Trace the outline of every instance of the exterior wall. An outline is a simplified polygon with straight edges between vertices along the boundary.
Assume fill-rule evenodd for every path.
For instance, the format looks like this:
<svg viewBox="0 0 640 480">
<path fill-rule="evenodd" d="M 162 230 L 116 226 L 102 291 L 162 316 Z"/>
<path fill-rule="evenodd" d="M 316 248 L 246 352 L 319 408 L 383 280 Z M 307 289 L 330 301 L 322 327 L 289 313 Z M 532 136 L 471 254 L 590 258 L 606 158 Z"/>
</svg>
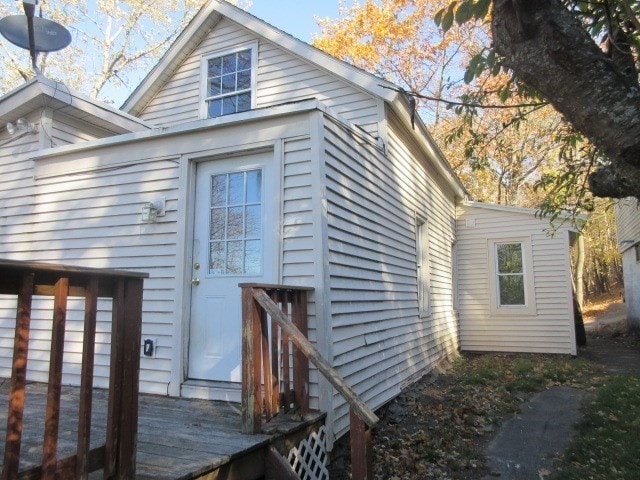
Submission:
<svg viewBox="0 0 640 480">
<path fill-rule="evenodd" d="M 327 118 L 324 133 L 326 219 L 328 236 L 327 246 L 332 349 L 333 365 L 372 408 L 377 408 L 401 392 L 401 388 L 422 375 L 457 348 L 457 327 L 452 307 L 452 243 L 454 236 L 455 205 L 453 195 L 432 173 L 428 163 L 423 162 L 417 149 L 405 145 L 407 133 L 393 123 L 389 129 L 390 140 L 387 154 L 361 135 Z M 429 220 L 433 234 L 429 239 L 432 312 L 422 319 L 418 312 L 415 212 Z M 338 435 L 346 431 L 348 424 L 348 409 L 341 397 L 334 397 L 335 430 Z"/>
<path fill-rule="evenodd" d="M 569 241 L 566 229 L 561 228 L 554 237 L 549 237 L 544 230 L 549 227 L 547 220 L 534 218 L 533 213 L 510 212 L 508 208 L 496 209 L 461 205 L 458 210 L 457 227 L 457 293 L 460 324 L 460 341 L 462 350 L 481 351 L 537 352 L 576 354 L 570 273 Z M 503 240 L 508 239 L 527 239 L 531 247 L 532 275 L 534 302 L 530 311 L 504 310 L 496 314 L 491 308 L 492 284 L 489 249 L 491 240 Z"/>
<path fill-rule="evenodd" d="M 108 137 L 114 134 L 97 127 L 91 126 L 70 116 L 54 112 L 52 115 L 52 121 L 51 128 L 46 133 L 52 147 L 78 143 Z"/>
<path fill-rule="evenodd" d="M 640 264 L 637 260 L 636 251 L 640 242 L 640 207 L 637 200 L 633 199 L 626 199 L 618 202 L 615 209 L 617 230 L 617 237 L 622 257 L 624 285 L 624 291 L 628 322 L 635 328 L 640 328 Z"/>
<path fill-rule="evenodd" d="M 2 181 L 3 194 L 0 198 L 3 215 L 0 227 L 0 256 L 10 259 L 53 262 L 94 267 L 126 269 L 147 272 L 151 277 L 145 281 L 142 336 L 157 338 L 156 358 L 141 357 L 141 392 L 179 395 L 179 385 L 184 380 L 182 358 L 188 340 L 179 333 L 188 323 L 189 305 L 177 306 L 186 289 L 180 271 L 180 252 L 190 248 L 188 225 L 190 191 L 181 190 L 184 162 L 219 155 L 237 154 L 239 144 L 249 151 L 271 145 L 283 176 L 279 224 L 283 230 L 281 279 L 288 284 L 315 286 L 313 265 L 317 262 L 313 244 L 311 206 L 317 199 L 309 189 L 311 163 L 308 112 L 296 116 L 246 123 L 240 122 L 170 137 L 152 136 L 146 140 L 63 153 L 54 157 L 30 160 L 29 155 L 0 157 L 3 170 L 13 181 Z M 29 380 L 45 381 L 48 368 L 50 329 L 50 304 L 38 300 L 34 305 L 32 327 L 33 341 L 30 345 Z M 65 350 L 64 383 L 78 384 L 82 342 L 82 304 L 74 300 L 70 304 Z M 15 299 L 0 298 L 0 375 L 7 376 L 10 367 L 15 316 Z M 109 305 L 100 302 L 95 386 L 106 386 L 108 378 L 110 316 Z M 166 214 L 155 224 L 141 223 L 141 205 L 160 198 L 166 198 Z M 310 307 L 310 337 L 317 335 L 313 297 Z M 24 145 L 24 152 L 35 152 L 34 146 Z M 319 390 L 314 382 L 311 386 L 312 395 Z M 256 132 L 247 140 L 247 130 Z M 317 398 L 312 398 L 312 404 L 317 407 Z"/>
<path fill-rule="evenodd" d="M 256 108 L 258 108 L 316 97 L 350 121 L 375 134 L 379 117 L 378 101 L 371 96 L 341 80 L 328 72 L 323 71 L 267 41 L 260 39 L 258 49 L 257 88 Z M 254 33 L 227 19 L 222 19 L 199 46 L 190 54 L 140 115 L 142 119 L 159 126 L 172 125 L 199 119 L 200 106 L 201 58 L 239 45 L 259 41 Z"/>
</svg>

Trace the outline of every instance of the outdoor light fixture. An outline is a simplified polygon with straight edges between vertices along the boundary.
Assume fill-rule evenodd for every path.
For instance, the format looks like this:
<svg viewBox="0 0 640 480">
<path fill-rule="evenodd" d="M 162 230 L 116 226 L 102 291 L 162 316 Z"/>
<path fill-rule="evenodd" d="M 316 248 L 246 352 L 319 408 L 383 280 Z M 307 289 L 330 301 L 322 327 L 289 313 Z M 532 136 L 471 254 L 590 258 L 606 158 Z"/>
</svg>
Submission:
<svg viewBox="0 0 640 480">
<path fill-rule="evenodd" d="M 33 133 L 37 132 L 37 128 L 35 124 L 29 122 L 24 118 L 18 118 L 15 124 L 10 122 L 6 124 L 6 128 L 9 134 L 13 135 L 19 132 Z"/>
<path fill-rule="evenodd" d="M 164 216 L 165 212 L 165 204 L 166 200 L 164 198 L 156 201 L 148 202 L 143 205 L 141 219 L 143 223 L 156 223 L 159 216 Z"/>
</svg>

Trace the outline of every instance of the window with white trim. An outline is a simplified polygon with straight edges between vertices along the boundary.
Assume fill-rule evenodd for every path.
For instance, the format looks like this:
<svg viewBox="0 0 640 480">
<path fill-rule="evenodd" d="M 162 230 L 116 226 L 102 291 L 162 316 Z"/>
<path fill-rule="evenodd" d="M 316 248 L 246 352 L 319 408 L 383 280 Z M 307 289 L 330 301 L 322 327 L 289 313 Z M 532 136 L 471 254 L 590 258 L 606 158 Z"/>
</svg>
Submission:
<svg viewBox="0 0 640 480">
<path fill-rule="evenodd" d="M 511 306 L 526 306 L 525 282 L 524 263 L 522 243 L 518 242 L 511 242 L 509 243 L 496 243 L 496 269 L 498 289 L 498 307 Z"/>
<path fill-rule="evenodd" d="M 254 95 L 256 47 L 249 46 L 226 52 L 222 54 L 203 59 L 203 77 L 204 81 L 203 90 L 203 117 L 211 118 L 249 110 L 252 108 Z"/>
<path fill-rule="evenodd" d="M 418 218 L 416 220 L 416 250 L 417 280 L 419 311 L 421 316 L 427 316 L 430 312 L 430 284 L 428 234 L 428 221 Z"/>
<path fill-rule="evenodd" d="M 527 237 L 488 239 L 491 301 L 490 301 L 492 313 L 498 315 L 534 315 L 536 311 L 536 306 L 532 259 L 531 240 Z"/>
</svg>

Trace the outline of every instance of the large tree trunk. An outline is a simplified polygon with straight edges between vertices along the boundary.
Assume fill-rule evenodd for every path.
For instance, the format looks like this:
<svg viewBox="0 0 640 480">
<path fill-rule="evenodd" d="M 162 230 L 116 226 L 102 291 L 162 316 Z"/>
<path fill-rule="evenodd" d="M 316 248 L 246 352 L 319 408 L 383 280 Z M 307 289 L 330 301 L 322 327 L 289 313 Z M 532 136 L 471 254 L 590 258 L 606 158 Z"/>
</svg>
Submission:
<svg viewBox="0 0 640 480">
<path fill-rule="evenodd" d="M 497 52 L 504 57 L 504 63 L 527 85 L 537 90 L 553 104 L 577 130 L 581 131 L 606 157 L 610 163 L 599 167 L 589 178 L 589 188 L 596 196 L 620 198 L 630 196 L 640 198 L 640 91 L 635 70 L 630 75 L 629 62 L 623 63 L 607 56 L 594 42 L 575 16 L 557 0 L 494 0 L 492 28 L 494 44 Z"/>
</svg>

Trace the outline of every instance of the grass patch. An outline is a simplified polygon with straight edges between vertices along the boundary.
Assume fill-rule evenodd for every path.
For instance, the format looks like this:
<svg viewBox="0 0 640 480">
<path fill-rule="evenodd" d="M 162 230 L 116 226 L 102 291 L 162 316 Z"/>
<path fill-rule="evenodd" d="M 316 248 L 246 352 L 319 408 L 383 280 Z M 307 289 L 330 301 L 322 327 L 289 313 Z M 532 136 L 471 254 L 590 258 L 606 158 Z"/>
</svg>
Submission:
<svg viewBox="0 0 640 480">
<path fill-rule="evenodd" d="M 558 480 L 581 480 L 585 479 L 602 480 L 616 479 L 635 480 L 640 478 L 640 402 L 640 379 L 633 376 L 616 376 L 610 378 L 600 389 L 595 400 L 585 407 L 585 417 L 578 430 L 578 435 L 565 455 L 558 473 L 554 478 Z"/>
</svg>

